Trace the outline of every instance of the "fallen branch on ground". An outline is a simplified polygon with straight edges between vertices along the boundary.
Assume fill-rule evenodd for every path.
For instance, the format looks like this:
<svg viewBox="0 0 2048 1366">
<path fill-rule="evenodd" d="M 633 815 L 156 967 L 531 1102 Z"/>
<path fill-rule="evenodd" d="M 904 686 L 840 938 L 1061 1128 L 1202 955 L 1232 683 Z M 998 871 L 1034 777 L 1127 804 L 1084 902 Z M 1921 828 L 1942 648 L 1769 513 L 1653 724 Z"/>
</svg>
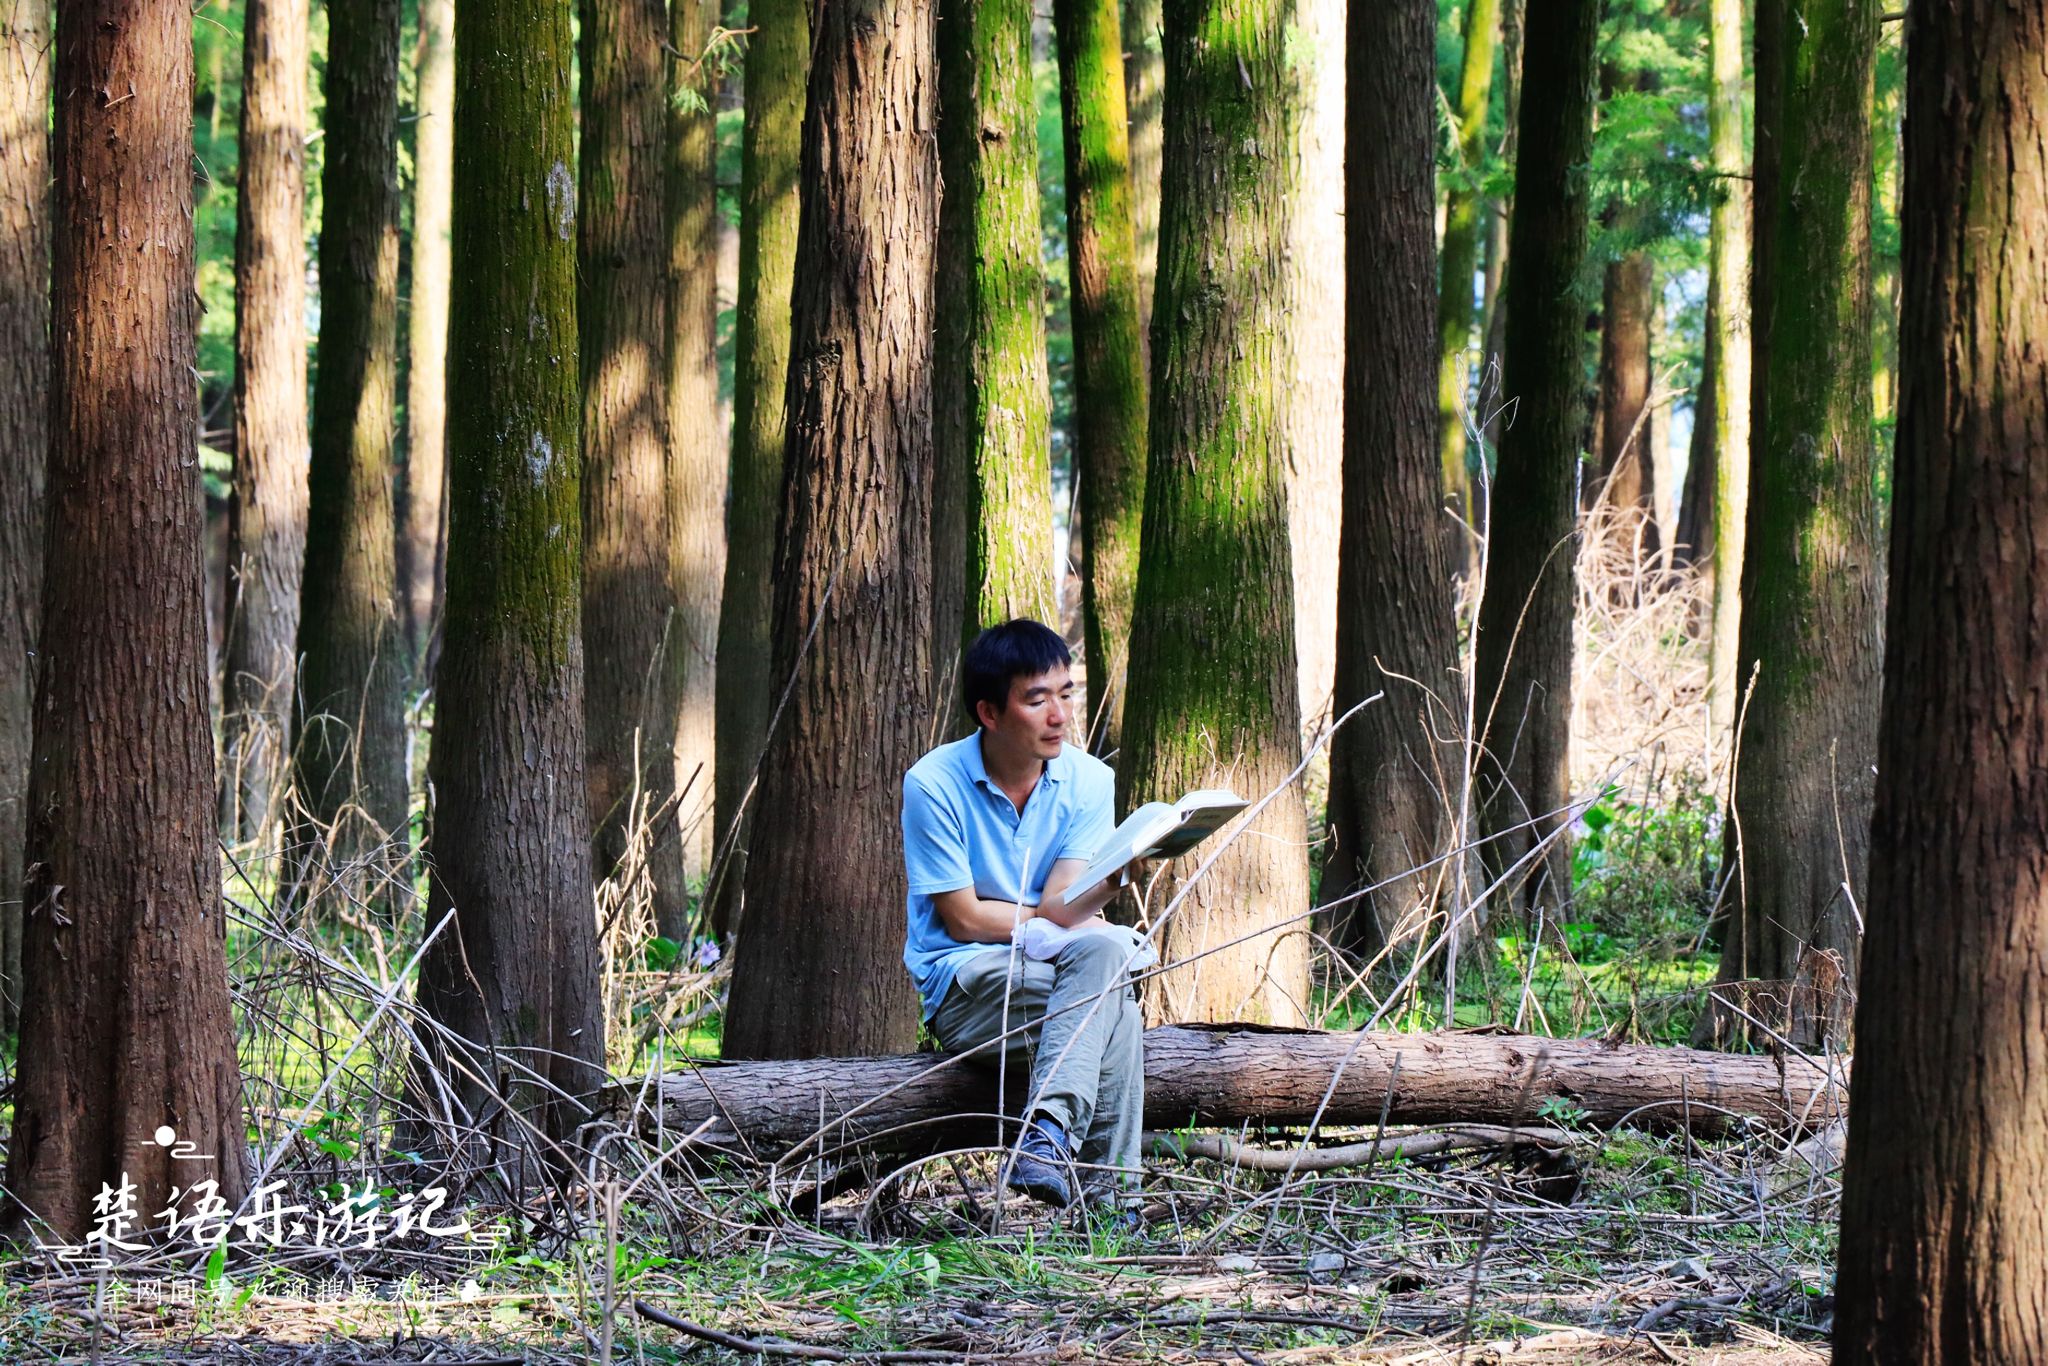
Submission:
<svg viewBox="0 0 2048 1366">
<path fill-rule="evenodd" d="M 1327 1172 L 1375 1162 L 1441 1156 L 1470 1151 L 1539 1149 L 1547 1154 L 1562 1152 L 1586 1139 L 1556 1128 L 1518 1128 L 1498 1126 L 1458 1126 L 1450 1128 L 1392 1136 L 1380 1140 L 1301 1150 L 1294 1148 L 1264 1148 L 1246 1144 L 1226 1135 L 1146 1134 L 1145 1150 L 1152 1156 L 1185 1159 L 1207 1158 L 1251 1171 L 1282 1173 Z"/>
<path fill-rule="evenodd" d="M 1785 1132 L 1819 1128 L 1846 1112 L 1848 1064 L 1837 1058 L 1831 1071 L 1815 1060 L 1483 1032 L 1347 1034 L 1227 1025 L 1157 1027 L 1146 1035 L 1146 1120 L 1154 1129 L 1308 1124 L 1321 1106 L 1321 1126 L 1460 1124 L 1523 1126 L 1568 1116 L 1571 1122 L 1715 1133 L 1746 1122 Z M 731 1148 L 762 1155 L 831 1153 L 856 1144 L 911 1153 L 994 1139 L 995 1072 L 978 1059 L 924 1054 L 893 1057 L 705 1064 L 659 1078 L 634 1119 L 641 1129 L 679 1135 L 708 1124 L 696 1149 Z M 629 1080 L 612 1094 L 616 1114 L 633 1105 L 641 1084 Z"/>
</svg>

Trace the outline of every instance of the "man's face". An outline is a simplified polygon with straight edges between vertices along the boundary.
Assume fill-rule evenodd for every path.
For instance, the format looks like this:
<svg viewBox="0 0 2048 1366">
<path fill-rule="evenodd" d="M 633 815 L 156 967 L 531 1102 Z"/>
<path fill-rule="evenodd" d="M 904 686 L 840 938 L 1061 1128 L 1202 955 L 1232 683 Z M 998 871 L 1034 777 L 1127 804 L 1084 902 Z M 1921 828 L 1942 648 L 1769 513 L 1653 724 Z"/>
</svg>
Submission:
<svg viewBox="0 0 2048 1366">
<path fill-rule="evenodd" d="M 1068 666 L 1060 665 L 1043 674 L 1011 680 L 1008 703 L 1000 712 L 987 702 L 977 703 L 978 716 L 991 737 L 1012 750 L 1046 760 L 1058 758 L 1071 715 L 1074 686 Z"/>
</svg>

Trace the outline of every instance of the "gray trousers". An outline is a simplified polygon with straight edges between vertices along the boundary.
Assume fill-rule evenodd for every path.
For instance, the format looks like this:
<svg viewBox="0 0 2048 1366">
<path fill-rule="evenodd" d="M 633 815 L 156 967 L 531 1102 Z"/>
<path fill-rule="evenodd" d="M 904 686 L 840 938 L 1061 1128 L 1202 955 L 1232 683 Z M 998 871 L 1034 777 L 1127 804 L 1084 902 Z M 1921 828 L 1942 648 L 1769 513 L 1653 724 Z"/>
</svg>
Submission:
<svg viewBox="0 0 2048 1366">
<path fill-rule="evenodd" d="M 1032 1049 L 1029 1111 L 1056 1121 L 1066 1133 L 1079 1139 L 1078 1161 L 1121 1169 L 1128 1181 L 1138 1175 L 1144 1102 L 1143 1020 L 1125 966 L 1131 950 L 1115 936 L 1090 934 L 1077 937 L 1051 962 L 1028 959 L 1021 950 L 997 945 L 965 958 L 932 1023 L 947 1050 L 964 1051 L 1022 1025 L 1034 1025 L 1028 1034 L 1014 1035 L 1004 1047 L 1006 1061 L 1022 1045 Z M 1108 1173 L 1083 1173 L 1089 1185 L 1107 1178 Z M 1009 981 L 1008 1024 L 1004 1023 L 1005 975 Z"/>
</svg>

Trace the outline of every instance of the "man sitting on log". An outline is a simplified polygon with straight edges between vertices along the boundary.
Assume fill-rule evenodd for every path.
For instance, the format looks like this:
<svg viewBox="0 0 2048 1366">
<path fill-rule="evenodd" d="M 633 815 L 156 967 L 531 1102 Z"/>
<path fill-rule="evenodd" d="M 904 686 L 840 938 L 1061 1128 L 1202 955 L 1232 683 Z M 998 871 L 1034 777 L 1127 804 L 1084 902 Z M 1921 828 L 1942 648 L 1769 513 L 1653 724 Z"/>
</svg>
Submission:
<svg viewBox="0 0 2048 1366">
<path fill-rule="evenodd" d="M 1139 949 L 1134 935 L 1103 923 L 1098 913 L 1122 880 L 1112 877 L 1068 904 L 1062 892 L 1088 865 L 1115 828 L 1113 770 L 1064 738 L 1074 701 L 1070 652 L 1057 632 L 1021 618 L 986 630 L 967 648 L 962 665 L 964 699 L 978 723 L 975 733 L 931 751 L 910 769 L 904 781 L 902 820 L 909 887 L 905 961 L 920 991 L 925 1017 L 947 1050 L 962 1052 L 1004 1037 L 992 1061 L 1036 1036 L 1024 1129 L 1010 1163 L 1008 1185 L 1056 1207 L 1071 1203 L 1076 1159 L 1093 1175 L 1084 1194 L 1106 1196 L 1138 1169 L 1144 1081 L 1143 1024 L 1128 977 Z M 1048 935 L 1062 944 L 1046 962 L 1024 954 L 1022 927 L 1034 918 L 1083 933 Z"/>
</svg>

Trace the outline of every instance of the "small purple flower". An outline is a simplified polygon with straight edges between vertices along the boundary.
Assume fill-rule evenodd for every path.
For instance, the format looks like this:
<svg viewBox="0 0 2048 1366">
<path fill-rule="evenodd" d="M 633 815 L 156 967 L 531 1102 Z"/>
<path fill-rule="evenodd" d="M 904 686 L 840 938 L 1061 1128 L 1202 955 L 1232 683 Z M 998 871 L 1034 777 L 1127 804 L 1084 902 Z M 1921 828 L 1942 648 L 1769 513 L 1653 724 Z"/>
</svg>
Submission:
<svg viewBox="0 0 2048 1366">
<path fill-rule="evenodd" d="M 699 941 L 691 957 L 692 965 L 700 970 L 709 968 L 717 963 L 722 958 L 722 952 L 718 944 L 714 939 L 708 937 Z"/>
</svg>

